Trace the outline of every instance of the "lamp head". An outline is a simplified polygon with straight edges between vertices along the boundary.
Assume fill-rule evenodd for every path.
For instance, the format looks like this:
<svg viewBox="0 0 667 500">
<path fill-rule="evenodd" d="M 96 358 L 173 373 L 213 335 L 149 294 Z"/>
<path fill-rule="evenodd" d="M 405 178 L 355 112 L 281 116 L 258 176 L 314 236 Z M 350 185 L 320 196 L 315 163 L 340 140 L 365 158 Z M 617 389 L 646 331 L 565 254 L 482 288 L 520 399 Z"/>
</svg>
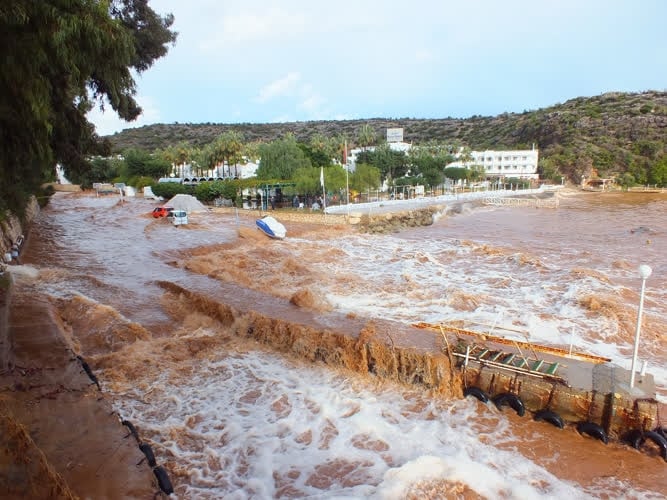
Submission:
<svg viewBox="0 0 667 500">
<path fill-rule="evenodd" d="M 639 266 L 639 271 L 640 277 L 644 280 L 648 279 L 652 273 L 652 268 L 647 265 L 643 264 Z"/>
</svg>

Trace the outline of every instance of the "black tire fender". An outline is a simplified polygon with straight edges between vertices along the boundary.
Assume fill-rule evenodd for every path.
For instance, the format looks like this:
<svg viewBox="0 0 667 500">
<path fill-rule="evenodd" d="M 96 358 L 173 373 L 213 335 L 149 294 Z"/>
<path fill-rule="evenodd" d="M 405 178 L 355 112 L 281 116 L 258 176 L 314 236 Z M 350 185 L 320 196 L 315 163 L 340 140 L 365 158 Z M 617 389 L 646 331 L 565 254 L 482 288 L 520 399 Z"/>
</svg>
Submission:
<svg viewBox="0 0 667 500">
<path fill-rule="evenodd" d="M 667 427 L 661 427 L 659 426 L 654 429 L 654 432 L 656 432 L 660 435 L 666 439 L 667 439 Z"/>
<path fill-rule="evenodd" d="M 172 484 L 170 480 L 167 472 L 163 466 L 158 466 L 153 468 L 153 472 L 158 482 L 158 486 L 164 493 L 168 495 L 174 492 Z"/>
<path fill-rule="evenodd" d="M 524 416 L 525 412 L 525 407 L 523 403 L 519 397 L 515 394 L 507 392 L 494 396 L 493 401 L 497 408 L 501 411 L 503 406 L 508 405 L 513 409 L 514 409 L 519 416 Z"/>
<path fill-rule="evenodd" d="M 667 440 L 662 435 L 657 432 L 653 431 L 648 431 L 644 433 L 645 440 L 649 440 L 649 439 L 659 446 L 660 450 L 660 455 L 663 459 L 667 461 Z"/>
<path fill-rule="evenodd" d="M 130 421 L 126 420 L 122 420 L 122 425 L 127 427 L 129 433 L 126 437 L 130 436 L 131 434 L 139 445 L 141 442 L 137 431 L 135 427 Z"/>
<path fill-rule="evenodd" d="M 483 403 L 488 403 L 489 399 L 486 393 L 480 388 L 475 386 L 471 386 L 464 390 L 464 397 L 473 396 Z"/>
<path fill-rule="evenodd" d="M 152 468 L 156 466 L 156 461 L 154 453 L 151 446 L 149 444 L 145 443 L 140 443 L 139 448 L 143 453 L 145 456 L 150 467 Z"/>
<path fill-rule="evenodd" d="M 563 419 L 555 412 L 547 409 L 542 409 L 535 413 L 534 420 L 537 421 L 544 421 L 550 423 L 558 428 L 563 429 L 564 425 Z"/>
<path fill-rule="evenodd" d="M 623 434 L 622 439 L 623 442 L 636 449 L 639 449 L 645 440 L 644 430 L 639 429 L 632 429 Z"/>
<path fill-rule="evenodd" d="M 600 425 L 593 422 L 587 422 L 579 422 L 576 427 L 578 432 L 581 434 L 586 434 L 601 441 L 605 444 L 608 444 L 608 439 L 607 434 L 604 430 Z"/>
</svg>

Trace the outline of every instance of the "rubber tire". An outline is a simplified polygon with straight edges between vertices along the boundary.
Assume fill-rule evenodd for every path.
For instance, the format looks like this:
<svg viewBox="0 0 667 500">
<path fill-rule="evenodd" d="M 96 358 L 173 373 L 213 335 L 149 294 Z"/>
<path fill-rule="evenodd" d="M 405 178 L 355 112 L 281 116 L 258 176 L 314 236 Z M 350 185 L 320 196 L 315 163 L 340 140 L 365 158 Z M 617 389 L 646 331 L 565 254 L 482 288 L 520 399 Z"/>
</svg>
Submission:
<svg viewBox="0 0 667 500">
<path fill-rule="evenodd" d="M 657 432 L 653 431 L 648 431 L 644 433 L 645 440 L 649 440 L 649 439 L 659 446 L 660 450 L 660 456 L 667 462 L 667 440 L 662 435 Z"/>
<path fill-rule="evenodd" d="M 593 422 L 579 422 L 577 425 L 577 430 L 581 435 L 586 434 L 592 437 L 601 441 L 605 444 L 608 444 L 608 438 L 607 434 L 604 430 L 600 425 Z"/>
<path fill-rule="evenodd" d="M 652 431 L 656 432 L 666 439 L 667 439 L 667 427 L 660 427 L 658 426 Z"/>
<path fill-rule="evenodd" d="M 503 406 L 508 405 L 513 409 L 514 409 L 519 416 L 525 416 L 525 407 L 523 403 L 519 397 L 515 394 L 507 392 L 494 396 L 493 401 L 497 408 L 501 411 Z"/>
<path fill-rule="evenodd" d="M 481 402 L 486 404 L 489 400 L 488 396 L 481 388 L 474 386 L 470 386 L 472 387 L 467 387 L 464 391 L 464 397 L 473 396 Z"/>
<path fill-rule="evenodd" d="M 174 492 L 173 487 L 168 475 L 167 471 L 161 466 L 157 466 L 153 468 L 153 472 L 158 482 L 158 485 L 161 490 L 168 495 Z"/>
<path fill-rule="evenodd" d="M 547 409 L 543 409 L 535 413 L 534 419 L 536 421 L 544 421 L 550 423 L 558 428 L 563 429 L 564 425 L 563 419 L 556 413 Z"/>
<path fill-rule="evenodd" d="M 156 461 L 154 453 L 151 446 L 146 443 L 142 443 L 138 445 L 141 451 L 142 451 L 146 458 L 148 465 L 152 468 L 156 466 Z"/>
<path fill-rule="evenodd" d="M 622 441 L 635 449 L 639 449 L 645 440 L 644 430 L 638 429 L 632 429 L 623 434 Z"/>
</svg>

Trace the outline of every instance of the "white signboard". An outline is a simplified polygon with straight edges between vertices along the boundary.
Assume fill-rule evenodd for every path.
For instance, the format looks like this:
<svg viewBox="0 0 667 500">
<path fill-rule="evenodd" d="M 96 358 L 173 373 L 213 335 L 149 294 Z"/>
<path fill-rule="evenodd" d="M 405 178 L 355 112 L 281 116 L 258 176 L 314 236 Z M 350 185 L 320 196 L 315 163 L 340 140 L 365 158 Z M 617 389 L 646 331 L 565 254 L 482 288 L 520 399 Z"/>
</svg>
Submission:
<svg viewBox="0 0 667 500">
<path fill-rule="evenodd" d="M 387 131 L 387 142 L 403 142 L 403 128 L 388 128 Z"/>
</svg>

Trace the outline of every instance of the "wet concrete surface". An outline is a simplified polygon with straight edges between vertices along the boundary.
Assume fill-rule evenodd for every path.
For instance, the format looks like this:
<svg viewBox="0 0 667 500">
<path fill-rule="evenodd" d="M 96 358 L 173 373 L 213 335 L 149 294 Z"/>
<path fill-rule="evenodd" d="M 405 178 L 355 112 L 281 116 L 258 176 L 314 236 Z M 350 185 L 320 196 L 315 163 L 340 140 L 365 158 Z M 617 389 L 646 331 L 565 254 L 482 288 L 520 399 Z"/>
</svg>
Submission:
<svg viewBox="0 0 667 500">
<path fill-rule="evenodd" d="M 54 315 L 47 299 L 36 294 L 34 290 L 24 290 L 14 285 L 8 305 L 9 317 L 5 328 L 1 329 L 3 371 L 0 376 L 0 415 L 3 424 L 2 441 L 5 451 L 0 476 L 0 498 L 93 498 L 97 499 L 152 498 L 157 490 L 151 468 L 142 460 L 143 455 L 132 437 L 126 437 L 127 432 L 104 395 L 87 375 Z M 37 460 L 42 467 L 34 467 Z M 10 429 L 19 429 L 12 435 Z"/>
</svg>

